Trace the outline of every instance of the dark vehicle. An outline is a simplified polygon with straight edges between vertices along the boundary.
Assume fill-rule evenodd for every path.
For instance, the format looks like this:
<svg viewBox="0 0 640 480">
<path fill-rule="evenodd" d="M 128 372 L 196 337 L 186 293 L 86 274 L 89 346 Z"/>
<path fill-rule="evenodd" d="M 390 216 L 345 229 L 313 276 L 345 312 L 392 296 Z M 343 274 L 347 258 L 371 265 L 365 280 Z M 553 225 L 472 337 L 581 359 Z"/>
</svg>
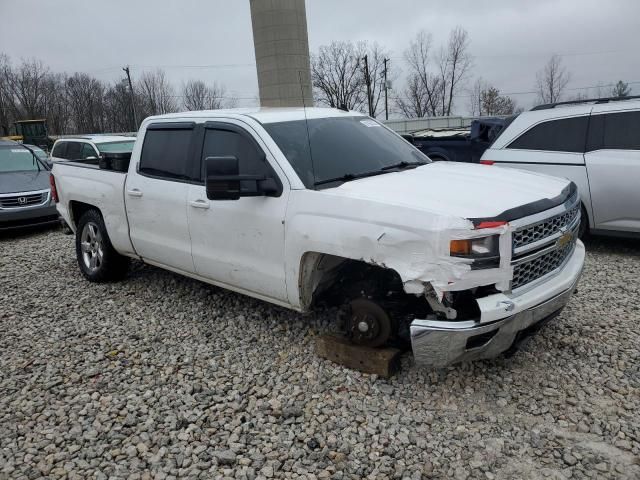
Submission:
<svg viewBox="0 0 640 480">
<path fill-rule="evenodd" d="M 8 129 L 8 136 L 1 140 L 10 140 L 22 142 L 22 143 L 35 145 L 47 151 L 50 150 L 54 142 L 52 138 L 48 136 L 46 121 L 46 119 L 36 119 L 32 120 L 20 120 L 13 123 L 10 129 Z M 1 129 L 5 130 L 5 126 Z"/>
<path fill-rule="evenodd" d="M 483 153 L 493 142 L 506 125 L 507 120 L 498 118 L 488 118 L 479 120 L 473 120 L 470 128 L 450 129 L 429 129 L 416 132 L 403 136 L 434 161 L 448 161 L 478 163 Z"/>
<path fill-rule="evenodd" d="M 53 200 L 49 181 L 50 173 L 49 168 L 28 148 L 16 142 L 0 140 L 0 231 L 28 226 L 58 223 L 59 217 Z"/>
</svg>

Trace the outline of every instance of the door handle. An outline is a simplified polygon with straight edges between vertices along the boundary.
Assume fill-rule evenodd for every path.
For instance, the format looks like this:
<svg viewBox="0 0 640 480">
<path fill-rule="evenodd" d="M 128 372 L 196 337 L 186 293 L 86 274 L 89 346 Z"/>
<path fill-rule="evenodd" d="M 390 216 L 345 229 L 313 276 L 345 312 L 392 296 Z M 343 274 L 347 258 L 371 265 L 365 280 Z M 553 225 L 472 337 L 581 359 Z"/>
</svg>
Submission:
<svg viewBox="0 0 640 480">
<path fill-rule="evenodd" d="M 209 202 L 206 201 L 201 199 L 197 199 L 199 200 L 194 200 L 189 202 L 191 206 L 195 208 L 208 209 L 210 208 Z"/>
<path fill-rule="evenodd" d="M 142 197 L 144 193 L 137 188 L 134 188 L 130 190 L 127 190 L 127 194 L 132 197 Z"/>
</svg>

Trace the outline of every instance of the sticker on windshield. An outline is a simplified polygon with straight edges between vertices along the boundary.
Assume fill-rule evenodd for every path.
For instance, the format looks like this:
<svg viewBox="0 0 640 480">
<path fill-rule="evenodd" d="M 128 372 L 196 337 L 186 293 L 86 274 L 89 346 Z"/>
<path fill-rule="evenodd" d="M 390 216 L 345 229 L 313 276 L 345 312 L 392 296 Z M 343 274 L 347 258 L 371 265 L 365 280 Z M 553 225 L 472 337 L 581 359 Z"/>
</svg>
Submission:
<svg viewBox="0 0 640 480">
<path fill-rule="evenodd" d="M 25 149 L 11 149 L 11 152 L 14 153 L 30 153 L 29 150 Z"/>
<path fill-rule="evenodd" d="M 368 127 L 381 127 L 379 126 L 381 125 L 374 121 L 369 119 L 364 119 L 366 120 L 361 120 L 360 123 Z"/>
</svg>

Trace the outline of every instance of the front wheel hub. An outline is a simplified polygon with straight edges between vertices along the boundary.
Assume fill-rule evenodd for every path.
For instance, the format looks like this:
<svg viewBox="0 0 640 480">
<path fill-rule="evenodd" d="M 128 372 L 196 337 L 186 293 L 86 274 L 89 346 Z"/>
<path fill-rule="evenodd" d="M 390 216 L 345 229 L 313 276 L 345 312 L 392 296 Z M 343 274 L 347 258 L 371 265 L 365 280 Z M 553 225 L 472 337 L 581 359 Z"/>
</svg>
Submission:
<svg viewBox="0 0 640 480">
<path fill-rule="evenodd" d="M 382 345 L 388 341 L 392 333 L 392 326 L 390 318 L 384 310 L 377 303 L 365 298 L 360 298 L 350 302 L 351 315 L 350 313 L 348 328 L 353 342 L 359 345 L 373 347 L 377 347 Z"/>
</svg>

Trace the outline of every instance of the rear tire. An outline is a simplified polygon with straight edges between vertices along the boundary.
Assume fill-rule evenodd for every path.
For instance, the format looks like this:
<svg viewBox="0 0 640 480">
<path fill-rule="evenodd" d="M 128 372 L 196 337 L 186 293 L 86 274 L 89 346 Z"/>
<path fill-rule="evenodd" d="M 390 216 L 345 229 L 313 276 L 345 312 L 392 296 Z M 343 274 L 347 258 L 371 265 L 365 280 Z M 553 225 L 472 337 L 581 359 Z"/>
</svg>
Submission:
<svg viewBox="0 0 640 480">
<path fill-rule="evenodd" d="M 107 282 L 122 279 L 128 271 L 129 261 L 128 257 L 122 256 L 113 248 L 101 215 L 97 210 L 92 209 L 85 212 L 81 217 L 78 223 L 75 240 L 78 265 L 84 277 L 91 282 Z"/>
</svg>

